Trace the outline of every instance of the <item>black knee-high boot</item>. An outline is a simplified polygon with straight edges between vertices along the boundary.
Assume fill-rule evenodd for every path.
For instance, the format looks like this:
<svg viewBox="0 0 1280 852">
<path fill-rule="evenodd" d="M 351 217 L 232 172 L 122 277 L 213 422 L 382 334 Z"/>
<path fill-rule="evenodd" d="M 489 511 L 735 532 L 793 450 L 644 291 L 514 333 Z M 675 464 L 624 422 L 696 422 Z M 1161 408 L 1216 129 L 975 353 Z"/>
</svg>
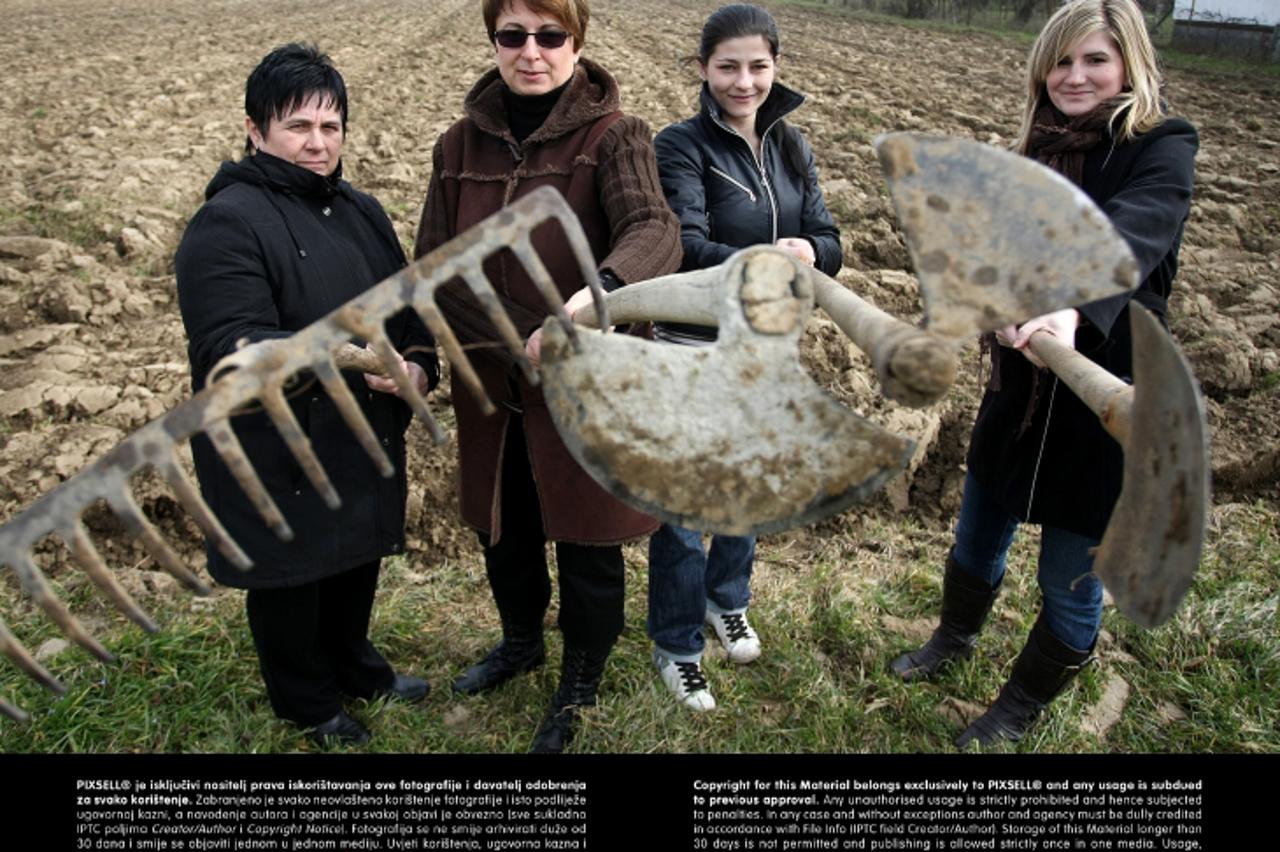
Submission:
<svg viewBox="0 0 1280 852">
<path fill-rule="evenodd" d="M 971 655 L 981 629 L 998 595 L 999 586 L 994 587 L 964 572 L 948 553 L 944 577 L 942 606 L 939 625 L 923 647 L 898 657 L 891 662 L 891 669 L 907 681 L 931 678 L 953 660 L 965 659 Z"/>
<path fill-rule="evenodd" d="M 1041 614 L 1033 627 L 1027 642 L 1014 664 L 1011 674 L 994 703 L 955 740 L 957 748 L 963 749 L 975 742 L 985 748 L 1001 741 L 1018 742 L 1043 710 L 1092 659 L 1093 644 L 1086 650 L 1073 649 L 1053 636 Z"/>
</svg>

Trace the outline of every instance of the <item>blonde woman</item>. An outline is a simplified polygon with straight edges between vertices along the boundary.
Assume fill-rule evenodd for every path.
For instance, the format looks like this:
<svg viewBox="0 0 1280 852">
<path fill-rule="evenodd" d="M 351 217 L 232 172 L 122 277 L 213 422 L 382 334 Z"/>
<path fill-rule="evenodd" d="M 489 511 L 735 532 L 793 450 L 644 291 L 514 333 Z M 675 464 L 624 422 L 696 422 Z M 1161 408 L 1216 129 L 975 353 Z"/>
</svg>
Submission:
<svg viewBox="0 0 1280 852">
<path fill-rule="evenodd" d="M 1101 621 L 1102 585 L 1092 572 L 1092 549 L 1098 545 L 1121 487 L 1122 450 L 1102 429 L 1096 417 L 1025 349 L 1033 333 L 1044 330 L 1120 377 L 1131 376 L 1130 303 L 1136 301 L 1164 321 L 1191 196 L 1197 133 L 1187 121 L 1166 116 L 1160 91 L 1161 73 L 1139 9 L 1133 0 L 1070 0 L 1049 19 L 1032 48 L 1028 64 L 1026 105 L 1017 149 L 1054 169 L 1081 187 L 1098 204 L 1132 248 L 1142 273 L 1142 284 L 1131 293 L 1029 320 L 996 333 L 992 349 L 992 378 L 979 409 L 967 459 L 968 473 L 953 546 L 946 563 L 940 624 L 926 645 L 894 660 L 891 667 L 907 681 L 934 676 L 950 661 L 970 655 L 1004 576 L 1006 554 L 1020 522 L 1038 523 L 1043 529 L 1037 571 L 1044 604 L 997 700 L 955 741 L 958 747 L 1019 740 L 1046 706 L 1090 660 Z"/>
</svg>

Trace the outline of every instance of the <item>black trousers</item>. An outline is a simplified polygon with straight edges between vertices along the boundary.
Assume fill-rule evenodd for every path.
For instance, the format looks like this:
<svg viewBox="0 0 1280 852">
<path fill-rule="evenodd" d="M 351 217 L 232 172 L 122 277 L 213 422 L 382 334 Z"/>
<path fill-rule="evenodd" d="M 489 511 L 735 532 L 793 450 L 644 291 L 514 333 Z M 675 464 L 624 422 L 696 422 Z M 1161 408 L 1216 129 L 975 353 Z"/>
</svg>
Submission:
<svg viewBox="0 0 1280 852">
<path fill-rule="evenodd" d="M 366 636 L 381 563 L 375 561 L 303 586 L 248 590 L 245 606 L 267 692 L 276 715 L 304 726 L 316 725 L 333 717 L 342 709 L 341 695 L 369 699 L 378 691 L 388 689 L 394 681 L 394 671 Z"/>
<path fill-rule="evenodd" d="M 530 465 L 521 417 L 512 415 L 506 436 L 501 483 L 501 533 L 498 543 L 490 547 L 488 534 L 481 533 L 487 575 L 502 621 L 532 629 L 539 628 L 550 601 L 551 589 L 539 500 Z M 624 565 L 621 545 L 600 546 L 555 542 L 560 596 L 559 625 L 566 643 L 592 653 L 607 654 L 622 631 L 624 620 Z"/>
</svg>

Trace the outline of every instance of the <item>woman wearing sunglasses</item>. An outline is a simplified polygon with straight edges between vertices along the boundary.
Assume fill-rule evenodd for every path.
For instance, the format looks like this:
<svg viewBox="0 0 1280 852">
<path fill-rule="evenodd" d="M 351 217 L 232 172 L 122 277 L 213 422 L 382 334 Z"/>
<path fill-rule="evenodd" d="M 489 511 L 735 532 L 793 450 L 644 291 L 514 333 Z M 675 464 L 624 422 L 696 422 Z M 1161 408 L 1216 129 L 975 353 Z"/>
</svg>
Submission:
<svg viewBox="0 0 1280 852">
<path fill-rule="evenodd" d="M 780 43 L 776 24 L 768 13 L 754 5 L 738 4 L 720 8 L 704 23 L 697 57 L 702 81 L 700 114 L 663 130 L 655 140 L 660 176 L 667 201 L 680 219 L 684 270 L 694 270 L 719 264 L 740 248 L 761 243 L 774 245 L 832 276 L 842 267 L 839 235 L 819 188 L 812 150 L 800 134 L 783 120 L 803 103 L 805 97 L 775 81 Z M 712 536 L 709 550 L 704 550 L 701 532 L 664 524 L 649 542 L 649 634 L 655 645 L 654 658 L 662 680 L 680 703 L 696 710 L 711 710 L 716 705 L 701 668 L 704 623 L 711 625 L 733 662 L 747 664 L 761 655 L 759 638 L 746 619 L 755 537 Z M 717 337 L 715 328 L 658 323 L 654 336 L 673 343 L 708 346 Z"/>
<path fill-rule="evenodd" d="M 479 533 L 488 578 L 502 627 L 502 642 L 454 682 L 453 690 L 466 695 L 489 690 L 544 662 L 543 619 L 552 594 L 545 553 L 547 541 L 555 542 L 564 651 L 559 686 L 533 742 L 533 751 L 559 752 L 571 741 L 576 725 L 576 707 L 594 704 L 606 659 L 623 626 L 623 541 L 647 536 L 658 524 L 614 499 L 574 462 L 554 429 L 541 393 L 491 343 L 500 339 L 464 286 L 440 291 L 439 306 L 463 343 L 477 343 L 475 363 L 490 398 L 500 403 L 498 414 L 487 417 L 466 387 L 455 387 L 462 518 Z M 618 85 L 602 67 L 581 56 L 589 15 L 587 0 L 482 0 L 482 12 L 497 64 L 476 83 L 464 101 L 465 117 L 443 134 L 434 148 L 432 173 L 416 245 L 420 257 L 515 200 L 545 185 L 559 190 L 579 217 L 593 251 L 601 284 L 606 290 L 675 271 L 680 261 L 679 225 L 662 198 L 648 125 L 621 112 Z M 505 251 L 487 261 L 485 271 L 537 360 L 540 324 L 547 307 L 520 263 Z M 549 225 L 535 231 L 534 244 L 572 312 L 591 299 L 560 229 Z"/>
<path fill-rule="evenodd" d="M 1140 8 L 1131 0 L 1070 0 L 1049 19 L 1032 48 L 1027 66 L 1025 107 L 1017 150 L 1064 175 L 1094 199 L 1132 249 L 1144 281 L 1131 293 L 1028 320 L 995 334 L 990 382 L 979 408 L 967 458 L 968 469 L 954 541 L 944 571 L 940 623 L 927 644 L 892 661 L 892 669 L 909 682 L 934 677 L 950 662 L 970 656 L 1002 583 L 1007 553 L 1020 522 L 1041 525 L 1037 577 L 1042 595 L 1042 607 L 998 697 L 956 740 L 957 747 L 1019 741 L 1043 710 L 1091 659 L 1101 622 L 1103 589 L 1092 570 L 1093 556 L 1122 487 L 1122 449 L 1102 428 L 1096 416 L 1025 349 L 1033 333 L 1047 332 L 1120 377 L 1132 376 L 1129 301 L 1137 302 L 1164 321 L 1191 197 L 1197 133 L 1186 120 L 1166 116 L 1158 63 Z"/>
</svg>

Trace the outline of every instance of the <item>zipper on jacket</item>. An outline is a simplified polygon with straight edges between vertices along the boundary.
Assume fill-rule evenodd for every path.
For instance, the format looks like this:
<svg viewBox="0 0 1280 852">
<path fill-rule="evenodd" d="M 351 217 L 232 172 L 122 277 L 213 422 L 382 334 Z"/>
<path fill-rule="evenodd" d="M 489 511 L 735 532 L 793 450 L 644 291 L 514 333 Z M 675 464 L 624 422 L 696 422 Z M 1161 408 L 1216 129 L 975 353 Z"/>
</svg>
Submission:
<svg viewBox="0 0 1280 852">
<path fill-rule="evenodd" d="M 747 146 L 749 158 L 756 164 L 767 196 L 770 202 L 772 244 L 776 244 L 778 239 L 778 211 L 775 197 L 768 179 L 763 163 L 765 146 L 773 129 L 783 117 L 775 118 L 761 135 L 761 155 L 757 158 L 750 144 L 737 130 L 727 125 L 718 116 L 712 115 L 713 121 L 728 132 L 741 140 Z"/>
<path fill-rule="evenodd" d="M 757 197 L 753 190 L 738 181 L 723 171 L 713 166 L 708 166 L 710 171 L 737 187 L 747 194 L 753 204 L 757 201 Z"/>
<path fill-rule="evenodd" d="M 761 181 L 764 186 L 770 202 L 772 217 L 772 228 L 771 232 L 772 236 L 771 244 L 777 245 L 778 237 L 778 210 L 774 194 L 763 165 L 763 151 L 768 137 L 764 137 L 761 144 L 762 152 L 761 161 L 758 163 L 760 170 Z"/>
</svg>

